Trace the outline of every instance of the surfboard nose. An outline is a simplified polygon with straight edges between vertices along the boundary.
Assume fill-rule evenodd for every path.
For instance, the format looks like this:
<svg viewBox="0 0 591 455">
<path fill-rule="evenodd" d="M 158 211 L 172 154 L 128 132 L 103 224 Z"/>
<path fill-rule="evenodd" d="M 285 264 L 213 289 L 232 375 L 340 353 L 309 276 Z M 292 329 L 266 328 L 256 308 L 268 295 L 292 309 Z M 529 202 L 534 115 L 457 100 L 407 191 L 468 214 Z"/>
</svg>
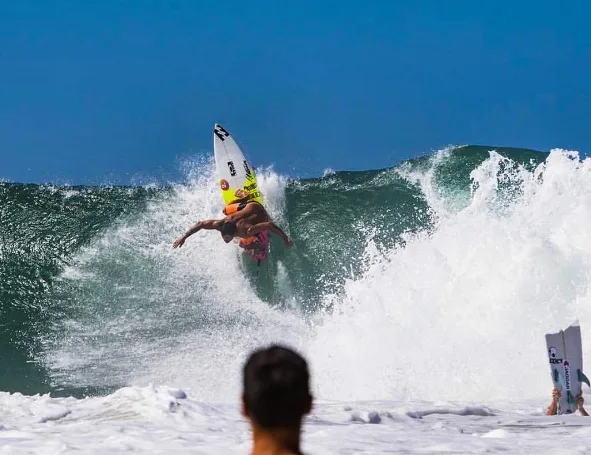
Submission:
<svg viewBox="0 0 591 455">
<path fill-rule="evenodd" d="M 219 140 L 224 141 L 228 138 L 230 137 L 230 133 L 219 124 L 216 123 L 213 130 L 214 138 L 214 140 L 216 136 Z"/>
</svg>

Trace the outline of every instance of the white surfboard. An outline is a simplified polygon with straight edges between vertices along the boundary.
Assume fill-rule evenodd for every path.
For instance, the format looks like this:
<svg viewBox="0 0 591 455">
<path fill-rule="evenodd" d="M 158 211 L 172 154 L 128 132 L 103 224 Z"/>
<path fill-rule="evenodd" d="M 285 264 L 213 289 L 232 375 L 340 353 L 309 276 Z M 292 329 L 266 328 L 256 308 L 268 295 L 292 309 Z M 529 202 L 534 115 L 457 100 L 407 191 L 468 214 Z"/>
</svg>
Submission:
<svg viewBox="0 0 591 455">
<path fill-rule="evenodd" d="M 263 205 L 262 195 L 259 190 L 254 170 L 229 132 L 217 123 L 214 127 L 214 153 L 217 172 L 220 179 L 219 183 L 222 193 L 224 204 L 228 205 L 239 200 L 254 200 Z"/>
<path fill-rule="evenodd" d="M 229 132 L 217 123 L 214 127 L 214 156 L 219 179 L 219 183 L 225 207 L 237 202 L 255 201 L 264 206 L 262 195 L 259 189 L 254 170 Z M 259 264 L 266 259 L 269 248 L 269 235 L 266 231 L 251 237 L 239 239 L 239 245 L 244 248 L 247 255 Z M 260 247 L 253 249 L 247 247 L 254 242 Z"/>
<path fill-rule="evenodd" d="M 580 327 L 577 320 L 565 330 L 550 334 L 545 335 L 551 372 L 552 381 L 555 387 L 561 391 L 561 395 L 558 407 L 558 413 L 562 414 L 577 411 L 576 396 L 582 391 L 582 383 L 590 385 L 589 380 L 585 375 L 583 370 L 582 344 Z"/>
</svg>

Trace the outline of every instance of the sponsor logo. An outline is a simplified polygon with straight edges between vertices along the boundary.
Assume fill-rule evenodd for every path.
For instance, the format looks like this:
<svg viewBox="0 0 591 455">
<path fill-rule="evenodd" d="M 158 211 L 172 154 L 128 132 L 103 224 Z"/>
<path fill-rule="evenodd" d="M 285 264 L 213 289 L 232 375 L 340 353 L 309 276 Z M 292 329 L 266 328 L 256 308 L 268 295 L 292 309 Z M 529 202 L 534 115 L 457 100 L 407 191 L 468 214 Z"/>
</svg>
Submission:
<svg viewBox="0 0 591 455">
<path fill-rule="evenodd" d="M 251 171 L 248 164 L 246 160 L 243 161 L 243 166 L 246 173 L 246 176 L 249 177 L 251 176 Z"/>
<path fill-rule="evenodd" d="M 244 186 L 244 189 L 248 191 L 252 191 L 252 190 L 256 189 L 257 185 L 256 183 L 252 183 L 254 184 Z"/>
<path fill-rule="evenodd" d="M 227 180 L 223 179 L 222 179 L 220 183 L 221 188 L 223 191 L 227 191 L 229 188 L 229 184 Z"/>
<path fill-rule="evenodd" d="M 227 163 L 230 173 L 231 176 L 235 176 L 236 174 L 236 170 L 233 161 L 230 161 Z"/>
<path fill-rule="evenodd" d="M 563 363 L 565 374 L 566 391 L 570 391 L 571 389 L 571 385 L 570 368 L 570 364 L 568 360 L 565 360 Z"/>
<path fill-rule="evenodd" d="M 563 359 L 559 358 L 558 357 L 558 352 L 556 348 L 552 346 L 548 349 L 549 361 L 550 364 L 562 364 Z"/>
<path fill-rule="evenodd" d="M 235 196 L 240 199 L 247 198 L 245 197 L 249 196 L 249 193 L 243 190 L 244 189 L 239 189 L 235 191 Z"/>
<path fill-rule="evenodd" d="M 229 135 L 229 134 L 222 126 L 218 125 L 214 128 L 214 134 L 222 141 L 224 141 Z"/>
<path fill-rule="evenodd" d="M 235 193 L 235 197 L 238 199 L 247 199 L 249 200 L 257 198 L 261 196 L 261 194 L 258 190 L 252 191 L 246 191 L 243 189 L 237 189 Z"/>
</svg>

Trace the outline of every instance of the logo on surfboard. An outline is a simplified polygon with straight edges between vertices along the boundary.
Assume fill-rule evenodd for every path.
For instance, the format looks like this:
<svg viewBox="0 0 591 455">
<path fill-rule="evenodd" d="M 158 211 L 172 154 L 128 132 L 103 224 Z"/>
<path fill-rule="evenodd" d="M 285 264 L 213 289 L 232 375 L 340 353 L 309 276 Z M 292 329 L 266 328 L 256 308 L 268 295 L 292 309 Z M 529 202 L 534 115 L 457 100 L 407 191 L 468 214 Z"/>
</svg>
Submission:
<svg viewBox="0 0 591 455">
<path fill-rule="evenodd" d="M 231 176 L 235 176 L 236 174 L 235 166 L 233 161 L 228 161 L 228 163 L 227 163 L 230 173 Z"/>
<path fill-rule="evenodd" d="M 244 199 L 248 197 L 249 196 L 249 192 L 248 192 L 243 189 L 240 189 L 240 188 L 236 190 L 235 195 L 236 197 L 240 199 Z"/>
<path fill-rule="evenodd" d="M 571 390 L 571 381 L 570 368 L 570 364 L 567 359 L 562 366 L 564 366 L 565 376 L 566 390 L 569 391 Z"/>
<path fill-rule="evenodd" d="M 229 182 L 227 180 L 223 179 L 220 182 L 220 186 L 223 191 L 227 191 L 229 188 Z"/>
<path fill-rule="evenodd" d="M 552 364 L 561 364 L 563 360 L 563 359 L 558 358 L 558 351 L 555 347 L 551 347 L 548 349 L 549 359 L 549 363 Z"/>
<path fill-rule="evenodd" d="M 246 175 L 247 178 L 251 178 L 252 176 L 252 174 L 248 164 L 246 160 L 243 160 L 243 165 Z"/>
<path fill-rule="evenodd" d="M 214 128 L 214 134 L 222 141 L 224 141 L 226 138 L 227 137 L 231 136 L 230 135 L 222 126 L 218 125 L 217 124 Z"/>
</svg>

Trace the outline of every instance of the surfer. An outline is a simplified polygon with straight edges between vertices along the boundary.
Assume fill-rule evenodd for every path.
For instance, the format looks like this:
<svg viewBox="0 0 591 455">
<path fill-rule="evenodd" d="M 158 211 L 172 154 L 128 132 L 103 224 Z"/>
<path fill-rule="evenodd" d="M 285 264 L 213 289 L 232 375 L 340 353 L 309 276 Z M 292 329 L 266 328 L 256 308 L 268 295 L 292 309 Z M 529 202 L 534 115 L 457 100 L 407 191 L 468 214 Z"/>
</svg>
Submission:
<svg viewBox="0 0 591 455">
<path fill-rule="evenodd" d="M 549 406 L 546 413 L 548 416 L 557 414 L 558 404 L 561 394 L 560 390 L 556 388 L 553 388 L 552 395 L 552 401 Z M 583 406 L 584 402 L 584 399 L 582 395 L 582 391 L 576 396 L 576 401 L 577 407 L 581 416 L 589 416 L 589 415 Z M 568 410 L 567 413 L 571 413 Z"/>
<path fill-rule="evenodd" d="M 261 234 L 270 231 L 281 237 L 284 243 L 285 247 L 289 248 L 293 246 L 292 240 L 286 235 L 284 231 L 271 221 L 264 207 L 256 201 L 249 201 L 245 202 L 238 202 L 229 205 L 223 210 L 226 215 L 223 219 L 202 220 L 190 227 L 186 233 L 174 241 L 173 248 L 181 247 L 189 236 L 203 229 L 208 230 L 219 230 L 224 241 L 228 243 L 236 237 L 243 239 L 257 238 L 257 234 Z M 241 240 L 241 247 L 248 249 L 256 249 L 261 247 L 257 241 L 245 243 Z"/>
<path fill-rule="evenodd" d="M 267 348 L 259 349 L 252 353 L 243 367 L 242 413 L 249 421 L 252 432 L 253 443 L 251 455 L 274 454 L 297 455 L 302 453 L 300 446 L 302 421 L 311 411 L 313 400 L 309 385 L 310 376 L 306 360 L 300 355 L 289 348 L 277 345 L 272 345 Z"/>
</svg>

